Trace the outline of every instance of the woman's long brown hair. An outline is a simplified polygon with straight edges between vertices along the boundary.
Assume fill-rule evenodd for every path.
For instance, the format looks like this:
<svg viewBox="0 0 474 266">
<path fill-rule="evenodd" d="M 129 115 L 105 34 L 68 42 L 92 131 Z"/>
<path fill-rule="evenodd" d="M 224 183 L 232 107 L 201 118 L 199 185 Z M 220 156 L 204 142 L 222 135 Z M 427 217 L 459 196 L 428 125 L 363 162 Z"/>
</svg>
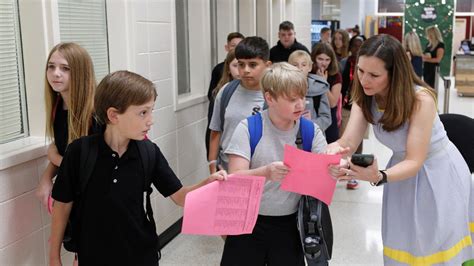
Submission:
<svg viewBox="0 0 474 266">
<path fill-rule="evenodd" d="M 425 83 L 414 73 L 405 51 L 400 42 L 392 36 L 384 34 L 380 34 L 367 39 L 361 46 L 358 56 L 375 57 L 381 60 L 385 63 L 385 68 L 388 72 L 389 80 L 389 86 L 385 109 L 383 115 L 378 123 L 382 124 L 383 129 L 387 131 L 393 131 L 401 127 L 404 123 L 408 121 L 416 105 L 416 92 L 414 86 L 417 85 L 429 88 L 429 86 Z M 359 80 L 358 75 L 355 75 L 353 85 L 353 101 L 357 103 L 361 108 L 365 119 L 370 123 L 374 124 L 372 109 L 372 102 L 376 98 L 373 96 L 367 96 L 364 92 Z"/>
</svg>

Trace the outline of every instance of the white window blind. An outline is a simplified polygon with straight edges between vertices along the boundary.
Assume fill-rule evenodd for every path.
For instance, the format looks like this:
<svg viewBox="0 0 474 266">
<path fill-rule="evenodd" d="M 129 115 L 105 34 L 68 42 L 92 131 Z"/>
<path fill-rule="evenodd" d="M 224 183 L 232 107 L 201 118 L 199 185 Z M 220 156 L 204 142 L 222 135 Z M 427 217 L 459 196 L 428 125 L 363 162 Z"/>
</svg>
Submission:
<svg viewBox="0 0 474 266">
<path fill-rule="evenodd" d="M 17 0 L 2 0 L 0 3 L 0 143 L 5 143 L 10 141 L 27 135 L 26 118 L 26 104 L 24 90 L 24 82 L 22 61 L 19 18 Z"/>
<path fill-rule="evenodd" d="M 99 82 L 109 71 L 108 41 L 107 34 L 107 24 L 105 0 L 58 0 L 58 6 L 60 33 L 60 38 L 61 42 L 73 42 L 77 43 L 86 49 L 92 58 L 96 77 Z"/>
</svg>

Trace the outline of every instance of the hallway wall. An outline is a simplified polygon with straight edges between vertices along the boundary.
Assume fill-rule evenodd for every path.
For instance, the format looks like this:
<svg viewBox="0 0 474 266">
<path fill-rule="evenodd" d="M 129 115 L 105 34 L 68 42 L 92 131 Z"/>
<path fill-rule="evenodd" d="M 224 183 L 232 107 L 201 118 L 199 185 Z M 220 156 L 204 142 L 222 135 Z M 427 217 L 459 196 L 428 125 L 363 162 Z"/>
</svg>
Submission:
<svg viewBox="0 0 474 266">
<path fill-rule="evenodd" d="M 195 183 L 208 175 L 207 159 L 205 155 L 204 137 L 207 120 L 207 91 L 212 67 L 211 60 L 212 53 L 218 53 L 219 61 L 223 59 L 223 45 L 228 32 L 240 29 L 246 34 L 254 35 L 258 27 L 257 0 L 240 0 L 240 15 L 236 13 L 239 9 L 232 6 L 219 8 L 220 16 L 230 18 L 217 27 L 218 51 L 211 51 L 210 8 L 210 0 L 188 0 L 189 44 L 189 93 L 178 95 L 177 53 L 183 53 L 177 49 L 175 0 L 108 0 L 107 7 L 110 71 L 127 69 L 138 73 L 153 81 L 157 88 L 158 96 L 154 112 L 154 125 L 148 137 L 156 142 L 174 170 L 185 185 Z M 44 137 L 44 113 L 43 94 L 44 74 L 41 70 L 49 51 L 59 40 L 55 1 L 43 0 L 32 1 L 19 0 L 20 4 L 26 85 L 31 137 L 0 146 L 0 265 L 46 265 L 48 261 L 48 242 L 51 222 L 50 217 L 35 197 L 35 189 L 43 171 L 47 165 L 46 144 Z M 310 46 L 311 0 L 272 0 L 273 5 L 266 5 L 266 14 L 283 19 L 294 19 L 298 41 Z M 153 205 L 158 233 L 162 232 L 182 216 L 182 209 L 175 206 L 170 199 L 164 199 L 155 191 L 153 195 Z M 269 19 L 265 27 L 266 31 L 276 33 L 280 21 Z M 270 47 L 276 43 L 276 36 L 267 35 Z M 63 263 L 70 264 L 71 253 L 63 253 L 65 257 Z"/>
</svg>

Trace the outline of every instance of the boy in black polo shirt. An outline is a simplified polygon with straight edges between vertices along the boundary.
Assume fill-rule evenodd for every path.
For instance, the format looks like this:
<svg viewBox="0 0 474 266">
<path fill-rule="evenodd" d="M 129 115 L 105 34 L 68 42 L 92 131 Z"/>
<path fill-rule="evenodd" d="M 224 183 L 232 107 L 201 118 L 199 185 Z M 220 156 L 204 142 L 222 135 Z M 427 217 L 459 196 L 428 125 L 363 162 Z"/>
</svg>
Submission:
<svg viewBox="0 0 474 266">
<path fill-rule="evenodd" d="M 98 86 L 95 98 L 95 105 L 97 117 L 100 123 L 107 125 L 104 134 L 91 136 L 86 138 L 96 138 L 98 143 L 98 153 L 95 165 L 84 192 L 80 196 L 80 217 L 77 254 L 80 265 L 157 265 L 159 260 L 157 249 L 158 237 L 144 210 L 143 193 L 145 185 L 145 172 L 143 168 L 137 142 L 143 140 L 153 124 L 152 112 L 157 94 L 152 82 L 136 74 L 126 71 L 117 71 L 106 76 Z M 74 201 L 79 200 L 74 194 L 79 181 L 81 145 L 84 137 L 73 142 L 69 145 L 58 173 L 57 179 L 54 185 L 52 195 L 55 200 L 51 230 L 50 265 L 61 265 L 60 249 L 67 221 Z M 154 143 L 155 159 L 151 180 L 153 184 L 163 196 L 170 197 L 178 205 L 183 206 L 186 193 L 215 180 L 224 180 L 227 174 L 222 170 L 193 186 L 183 187 L 159 149 Z"/>
</svg>

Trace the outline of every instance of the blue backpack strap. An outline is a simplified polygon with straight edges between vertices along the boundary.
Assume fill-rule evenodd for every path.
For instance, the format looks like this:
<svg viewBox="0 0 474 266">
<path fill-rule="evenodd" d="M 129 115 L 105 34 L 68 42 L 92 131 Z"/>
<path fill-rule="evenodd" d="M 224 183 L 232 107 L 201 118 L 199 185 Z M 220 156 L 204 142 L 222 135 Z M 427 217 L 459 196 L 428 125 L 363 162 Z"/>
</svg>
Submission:
<svg viewBox="0 0 474 266">
<path fill-rule="evenodd" d="M 312 144 L 314 137 L 314 123 L 310 120 L 307 119 L 301 116 L 300 121 L 300 126 L 299 130 L 301 133 L 302 143 L 302 149 L 308 152 L 311 152 L 312 148 Z"/>
<path fill-rule="evenodd" d="M 226 109 L 232 96 L 240 83 L 240 80 L 236 79 L 237 80 L 232 80 L 224 89 L 221 97 L 220 108 L 221 133 L 222 132 L 224 128 L 225 112 Z"/>
<path fill-rule="evenodd" d="M 256 147 L 260 140 L 262 136 L 262 129 L 263 127 L 262 122 L 262 118 L 260 113 L 258 113 L 254 115 L 247 118 L 249 134 L 250 145 L 251 151 L 251 158 L 253 155 Z"/>
</svg>

